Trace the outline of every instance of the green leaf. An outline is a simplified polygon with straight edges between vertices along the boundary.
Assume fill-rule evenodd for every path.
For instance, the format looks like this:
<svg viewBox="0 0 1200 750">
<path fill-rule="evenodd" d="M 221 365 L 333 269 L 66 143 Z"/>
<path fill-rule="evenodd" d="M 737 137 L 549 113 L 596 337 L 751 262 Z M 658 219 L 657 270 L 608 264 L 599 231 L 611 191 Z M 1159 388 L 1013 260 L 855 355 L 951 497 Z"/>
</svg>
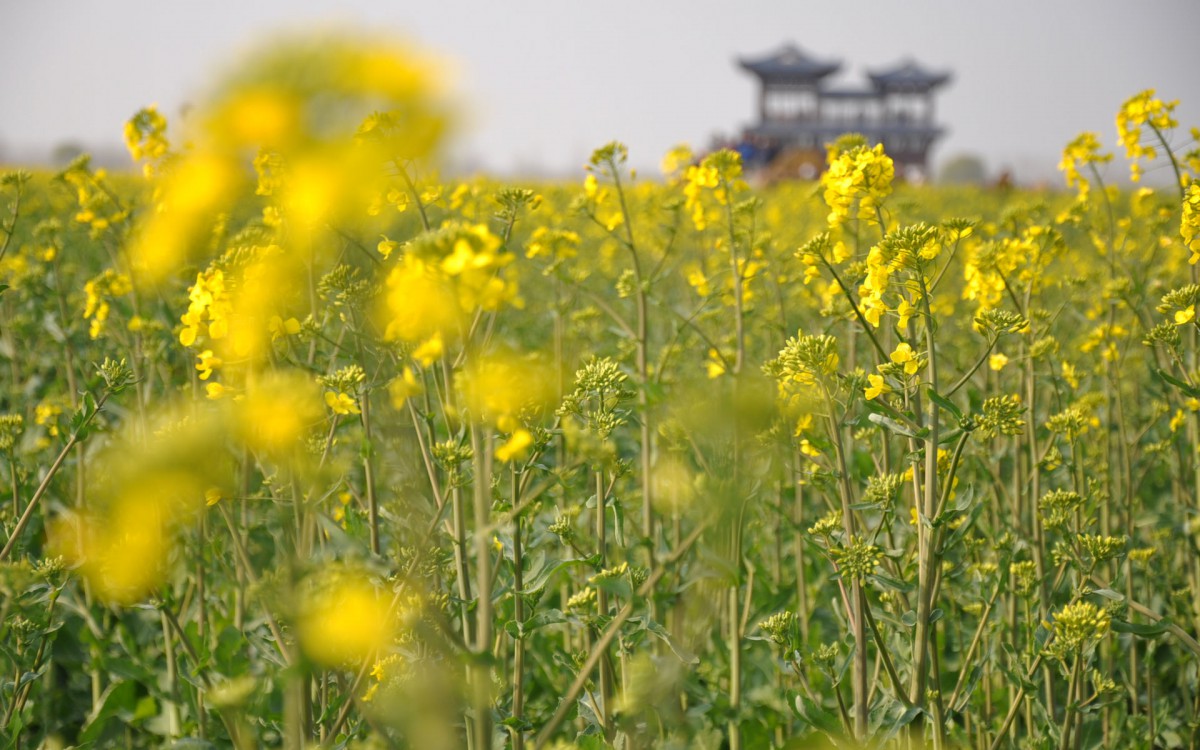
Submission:
<svg viewBox="0 0 1200 750">
<path fill-rule="evenodd" d="M 527 719 L 510 716 L 501 721 L 500 724 L 508 728 L 523 732 L 533 731 L 536 727 Z"/>
<path fill-rule="evenodd" d="M 939 434 L 938 446 L 952 444 L 961 436 L 962 432 L 961 428 L 956 427 L 946 432 Z"/>
<path fill-rule="evenodd" d="M 1105 598 L 1116 601 L 1122 601 L 1126 598 L 1123 594 L 1108 588 L 1104 588 L 1100 589 L 1096 589 L 1091 593 L 1094 593 Z"/>
<path fill-rule="evenodd" d="M 928 387 L 925 392 L 929 398 L 942 409 L 952 414 L 956 419 L 961 420 L 963 415 L 960 409 L 949 400 L 936 392 L 932 387 Z"/>
<path fill-rule="evenodd" d="M 524 626 L 525 632 L 527 633 L 545 626 L 555 624 L 566 622 L 567 618 L 561 610 L 552 608 L 539 611 L 525 621 Z"/>
<path fill-rule="evenodd" d="M 237 675 L 246 669 L 246 660 L 244 655 L 249 645 L 242 631 L 230 625 L 223 628 L 218 636 L 217 643 L 212 655 L 216 669 L 219 673 L 229 676 Z"/>
<path fill-rule="evenodd" d="M 604 591 L 617 596 L 623 599 L 629 599 L 632 595 L 632 587 L 628 577 L 624 575 L 601 578 L 592 580 L 591 583 L 596 589 Z"/>
<path fill-rule="evenodd" d="M 646 620 L 645 629 L 666 643 L 673 653 L 683 662 L 687 664 L 699 664 L 699 658 L 694 654 L 673 640 L 670 635 L 662 625 L 647 618 Z"/>
<path fill-rule="evenodd" d="M 834 713 L 813 702 L 803 695 L 797 695 L 794 704 L 797 715 L 810 726 L 828 735 L 837 736 L 841 734 L 841 726 L 840 721 Z"/>
<path fill-rule="evenodd" d="M 136 723 L 157 716 L 159 712 L 157 703 L 153 697 L 147 695 L 138 701 L 130 721 L 132 723 Z"/>
<path fill-rule="evenodd" d="M 576 740 L 575 747 L 579 750 L 612 750 L 612 746 L 605 742 L 605 740 L 600 735 L 581 735 Z"/>
<path fill-rule="evenodd" d="M 5 746 L 7 748 L 17 748 L 17 739 L 21 736 L 22 732 L 25 727 L 25 722 L 23 716 L 23 712 L 14 712 L 6 728 L 8 731 L 10 739 Z"/>
<path fill-rule="evenodd" d="M 1168 631 L 1172 624 L 1169 619 L 1164 618 L 1158 622 L 1151 624 L 1135 623 L 1118 620 L 1111 620 L 1111 629 L 1116 632 L 1124 632 L 1143 637 L 1150 637 L 1160 635 Z"/>
<path fill-rule="evenodd" d="M 900 730 L 912 723 L 918 716 L 927 713 L 922 709 L 916 706 L 910 706 L 899 713 L 889 722 L 881 724 L 874 737 L 873 746 L 883 746 L 889 742 L 898 734 Z M 897 707 L 903 704 L 896 703 Z"/>
<path fill-rule="evenodd" d="M 954 509 L 959 512 L 964 512 L 970 508 L 973 501 L 975 493 L 973 484 L 969 484 L 963 491 L 956 494 Z"/>
<path fill-rule="evenodd" d="M 529 569 L 529 580 L 520 594 L 532 594 L 540 592 L 546 585 L 553 574 L 566 567 L 573 565 L 587 564 L 587 559 L 547 560 L 543 555 L 538 557 Z"/>
<path fill-rule="evenodd" d="M 973 668 L 964 686 L 960 699 L 959 705 L 949 707 L 951 711 L 958 713 L 963 711 L 965 707 L 969 704 L 975 689 L 979 682 L 983 674 L 984 670 L 982 664 L 976 664 Z"/>
<path fill-rule="evenodd" d="M 903 592 L 908 592 L 914 589 L 913 585 L 880 573 L 873 573 L 867 577 L 873 581 L 886 588 Z"/>
<path fill-rule="evenodd" d="M 900 435 L 911 438 L 920 439 L 921 435 L 913 432 L 900 423 L 888 417 L 878 413 L 873 413 L 867 416 L 870 421 Z"/>
<path fill-rule="evenodd" d="M 113 683 L 104 691 L 96 708 L 88 718 L 79 736 L 79 744 L 95 743 L 101 739 L 109 725 L 117 720 L 116 726 L 125 725 L 134 714 L 138 705 L 137 692 L 137 685 L 134 681 L 122 680 Z"/>
<path fill-rule="evenodd" d="M 1174 386 L 1190 396 L 1200 396 L 1200 389 L 1195 388 L 1182 381 L 1160 368 L 1155 370 L 1159 377 L 1169 384 Z"/>
<path fill-rule="evenodd" d="M 511 620 L 505 623 L 505 628 L 509 635 L 515 639 L 526 637 L 535 630 L 548 625 L 566 622 L 568 618 L 558 609 L 547 609 L 538 612 L 521 623 Z"/>
<path fill-rule="evenodd" d="M 14 694 L 25 685 L 39 678 L 46 671 L 46 665 L 44 665 L 36 671 L 24 671 L 13 687 L 12 693 Z M 8 684 L 6 683 L 6 688 Z"/>
</svg>

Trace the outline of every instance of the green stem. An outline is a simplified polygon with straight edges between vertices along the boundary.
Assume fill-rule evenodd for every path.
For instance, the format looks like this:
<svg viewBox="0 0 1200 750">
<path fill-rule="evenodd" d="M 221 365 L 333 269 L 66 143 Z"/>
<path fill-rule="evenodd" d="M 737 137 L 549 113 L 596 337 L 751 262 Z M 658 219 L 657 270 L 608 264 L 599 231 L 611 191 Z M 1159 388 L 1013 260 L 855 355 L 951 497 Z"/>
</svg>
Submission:
<svg viewBox="0 0 1200 750">
<path fill-rule="evenodd" d="M 652 593 L 655 587 L 668 570 L 686 554 L 699 538 L 708 525 L 701 523 L 668 555 L 664 558 L 622 608 L 609 622 L 604 632 L 594 645 L 571 685 L 559 701 L 557 710 L 545 723 L 535 740 L 533 750 L 540 750 L 547 745 L 554 733 L 575 707 L 576 700 L 582 692 L 605 652 L 618 635 L 620 629 L 633 613 L 637 600 L 644 599 Z"/>
<path fill-rule="evenodd" d="M 1076 702 L 1075 697 L 1082 658 L 1077 653 L 1074 658 L 1069 678 L 1063 720 L 1060 732 L 1060 750 L 1069 750 Z"/>
<path fill-rule="evenodd" d="M 615 157 L 609 165 L 612 173 L 622 215 L 626 238 L 626 245 L 630 254 L 636 289 L 635 295 L 636 315 L 635 357 L 639 389 L 637 394 L 640 417 L 640 448 L 642 507 L 642 535 L 646 542 L 648 567 L 652 568 L 654 564 L 655 542 L 655 521 L 653 511 L 652 452 L 652 425 L 649 411 L 648 328 L 648 308 L 646 286 L 641 267 L 641 262 L 635 241 L 632 226 L 632 217 L 629 212 Z"/>
<path fill-rule="evenodd" d="M 512 728 L 512 750 L 525 750 L 525 731 L 519 726 L 524 720 L 524 672 L 525 636 L 521 631 L 514 642 L 512 685 L 512 717 L 519 725 Z M 513 576 L 514 618 L 520 628 L 526 618 L 524 600 L 522 520 L 519 515 L 514 518 L 513 545 Z M 510 472 L 510 492 L 512 505 L 517 506 L 520 492 L 520 484 L 515 467 Z"/>
<path fill-rule="evenodd" d="M 866 628 L 862 582 L 857 576 L 851 582 L 850 610 L 855 648 L 853 676 L 854 715 L 854 737 L 859 741 L 865 740 L 868 727 L 868 666 Z M 843 527 L 847 543 L 854 537 L 856 527 L 853 511 L 853 493 L 849 481 L 849 473 L 840 420 L 835 417 L 835 405 L 827 387 L 821 386 L 828 412 L 829 432 L 833 437 L 840 478 L 839 487 Z"/>
<path fill-rule="evenodd" d="M 4 230 L 6 235 L 2 244 L 0 244 L 0 260 L 2 260 L 10 245 L 12 238 L 15 233 L 15 229 L 19 215 L 24 183 L 22 179 L 18 179 L 10 219 L 6 226 L 0 227 Z"/>
<path fill-rule="evenodd" d="M 411 196 L 415 206 L 417 207 L 423 229 L 428 232 L 432 228 L 427 213 L 419 192 L 400 158 L 396 157 L 393 161 L 405 185 Z"/>
<path fill-rule="evenodd" d="M 477 598 L 474 648 L 477 661 L 472 673 L 475 750 L 490 750 L 492 737 L 490 683 L 493 615 L 492 608 L 492 559 L 491 538 L 487 532 L 491 507 L 491 438 L 480 433 L 487 428 L 473 424 L 470 429 L 474 466 L 474 479 L 473 483 Z"/>
<path fill-rule="evenodd" d="M 992 338 L 987 348 L 971 369 L 967 372 L 944 394 L 940 394 L 947 398 L 951 397 L 955 393 L 964 386 L 988 358 L 997 343 L 997 339 Z"/>
<path fill-rule="evenodd" d="M 65 445 L 52 464 L 27 505 L 17 524 L 5 545 L 0 552 L 0 561 L 6 560 L 14 548 L 19 538 L 31 519 L 42 497 L 48 489 L 51 481 L 60 468 L 67 455 L 76 444 L 80 442 L 79 434 L 88 427 L 95 415 L 99 413 L 110 394 L 106 391 L 97 403 L 94 411 L 84 421 L 77 430 L 70 435 Z"/>
<path fill-rule="evenodd" d="M 596 501 L 595 528 L 600 570 L 607 566 L 607 546 L 606 495 L 603 471 L 599 466 L 595 472 L 595 489 Z M 612 738 L 611 711 L 613 692 L 613 679 L 608 652 L 606 647 L 602 653 L 599 665 L 601 689 L 599 719 L 606 738 Z M 608 592 L 602 587 L 597 590 L 597 616 L 601 622 L 609 613 Z"/>
<path fill-rule="evenodd" d="M 866 319 L 850 291 L 834 268 L 831 262 L 825 259 L 823 255 L 819 255 L 820 260 L 830 272 L 849 303 L 862 328 L 869 338 L 882 361 L 889 361 L 889 355 L 875 336 L 873 328 Z"/>
<path fill-rule="evenodd" d="M 1173 169 L 1176 180 L 1176 186 L 1180 193 L 1181 202 L 1186 196 L 1186 190 L 1184 186 L 1181 170 L 1175 155 L 1173 151 L 1167 143 L 1164 135 L 1159 128 L 1151 123 L 1147 123 L 1167 155 Z"/>
<path fill-rule="evenodd" d="M 160 610 L 160 621 L 164 645 L 164 654 L 166 662 L 166 671 L 165 675 L 168 699 L 163 706 L 167 716 L 167 723 L 168 737 L 174 738 L 179 736 L 181 732 L 181 727 L 179 707 L 179 684 L 178 673 L 173 635 L 163 606 Z"/>
<path fill-rule="evenodd" d="M 928 528 L 918 519 L 918 583 L 917 618 L 913 648 L 914 669 L 911 678 L 910 700 L 916 706 L 924 708 L 930 644 L 931 614 L 933 607 L 933 594 L 939 558 L 934 530 Z M 922 512 L 928 520 L 935 517 L 938 497 L 937 458 L 939 439 L 939 408 L 932 398 L 927 405 L 926 427 L 929 432 L 925 445 Z M 930 385 L 937 392 L 937 355 L 933 332 L 933 318 L 923 276 L 918 274 L 921 290 L 921 300 L 925 318 L 924 326 Z"/>
<path fill-rule="evenodd" d="M 902 687 L 902 682 L 895 668 L 888 649 L 868 603 L 864 601 L 862 608 L 876 644 L 882 663 L 892 685 L 894 696 L 908 708 L 912 705 Z M 865 592 L 860 592 L 865 598 Z"/>
<path fill-rule="evenodd" d="M 968 649 L 959 667 L 959 676 L 949 702 L 950 710 L 955 712 L 959 711 L 958 699 L 970 672 L 968 668 L 981 641 L 989 620 L 989 616 L 1001 590 L 1001 586 L 998 582 L 990 598 L 986 604 L 981 615 L 980 620 Z"/>
<path fill-rule="evenodd" d="M 374 451 L 374 445 L 372 440 L 370 390 L 365 390 L 361 398 L 361 411 L 360 416 L 364 434 L 365 448 L 362 460 L 364 472 L 364 481 L 367 498 L 369 522 L 370 544 L 372 554 L 381 555 L 379 520 L 379 506 L 376 492 L 374 472 L 372 458 Z"/>
</svg>

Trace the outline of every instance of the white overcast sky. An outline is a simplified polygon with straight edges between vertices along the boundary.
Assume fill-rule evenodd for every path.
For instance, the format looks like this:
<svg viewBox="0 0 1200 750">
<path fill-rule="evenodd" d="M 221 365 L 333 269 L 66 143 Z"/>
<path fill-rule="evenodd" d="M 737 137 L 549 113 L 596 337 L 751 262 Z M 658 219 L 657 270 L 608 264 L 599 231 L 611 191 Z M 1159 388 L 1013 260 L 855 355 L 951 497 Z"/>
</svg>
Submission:
<svg viewBox="0 0 1200 750">
<path fill-rule="evenodd" d="M 932 68 L 952 70 L 954 79 L 937 100 L 939 117 L 951 132 L 935 150 L 935 162 L 966 151 L 982 156 L 993 172 L 1008 167 L 1022 181 L 1051 178 L 1063 144 L 1082 130 L 1097 130 L 1110 148 L 1115 145 L 1114 112 L 1127 96 L 1152 86 L 1165 98 L 1179 98 L 1181 125 L 1200 125 L 1200 1 L 1195 0 L 899 0 L 819 3 L 796 0 L 477 0 L 341 0 L 0 0 L 0 157 L 42 153 L 69 140 L 96 147 L 117 145 L 124 120 L 143 104 L 156 103 L 169 116 L 258 38 L 319 23 L 393 31 L 454 63 L 454 90 L 469 115 L 452 151 L 456 161 L 501 173 L 576 174 L 592 148 L 615 138 L 628 143 L 635 166 L 654 167 L 667 147 L 685 141 L 703 148 L 714 134 L 734 134 L 754 117 L 756 83 L 733 62 L 793 41 L 814 56 L 844 61 L 841 83 L 856 83 L 866 68 L 881 68 L 909 56 Z"/>
</svg>

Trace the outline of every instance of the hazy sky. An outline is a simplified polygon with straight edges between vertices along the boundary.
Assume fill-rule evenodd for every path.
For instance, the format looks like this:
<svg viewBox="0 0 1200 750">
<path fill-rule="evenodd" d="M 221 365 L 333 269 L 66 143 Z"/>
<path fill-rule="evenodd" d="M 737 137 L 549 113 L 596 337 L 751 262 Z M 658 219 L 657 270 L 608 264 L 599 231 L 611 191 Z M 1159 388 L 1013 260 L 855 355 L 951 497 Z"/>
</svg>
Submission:
<svg viewBox="0 0 1200 750">
<path fill-rule="evenodd" d="M 761 54 L 791 40 L 816 57 L 843 60 L 839 83 L 858 83 L 867 68 L 881 68 L 910 55 L 926 66 L 953 71 L 954 79 L 938 98 L 938 114 L 951 133 L 934 150 L 935 163 L 962 152 L 979 153 L 993 171 L 1007 167 L 1023 180 L 1051 177 L 1063 145 L 1081 130 L 1097 130 L 1108 146 L 1115 145 L 1114 113 L 1125 97 L 1151 86 L 1166 98 L 1178 98 L 1181 125 L 1200 125 L 1200 3 L 1195 0 L 900 0 L 849 2 L 662 0 L 435 0 L 346 0 L 336 3 L 299 0 L 0 0 L 0 71 L 0 154 L 26 153 L 71 140 L 94 146 L 118 144 L 124 120 L 141 106 L 156 102 L 169 117 L 245 47 L 273 32 L 330 22 L 396 32 L 454 63 L 454 89 L 469 116 L 453 150 L 456 160 L 503 173 L 540 171 L 575 174 L 593 148 L 615 138 L 628 143 L 634 165 L 653 168 L 668 147 L 683 140 L 702 148 L 715 133 L 734 134 L 754 118 L 756 82 L 734 64 L 736 56 Z"/>
</svg>

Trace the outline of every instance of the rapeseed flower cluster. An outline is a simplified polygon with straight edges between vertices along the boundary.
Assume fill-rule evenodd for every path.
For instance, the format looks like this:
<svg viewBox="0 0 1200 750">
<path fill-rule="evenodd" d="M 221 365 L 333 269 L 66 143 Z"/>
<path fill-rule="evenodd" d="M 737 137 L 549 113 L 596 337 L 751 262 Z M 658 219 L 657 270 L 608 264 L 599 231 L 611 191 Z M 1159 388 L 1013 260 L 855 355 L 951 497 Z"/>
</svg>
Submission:
<svg viewBox="0 0 1200 750">
<path fill-rule="evenodd" d="M 426 367 L 441 358 L 448 346 L 459 341 L 467 334 L 471 315 L 477 310 L 496 312 L 506 304 L 520 307 L 522 303 L 515 279 L 507 278 L 502 271 L 513 259 L 513 255 L 501 249 L 501 240 L 485 226 L 451 223 L 408 244 L 403 255 L 387 276 L 382 311 L 385 339 L 402 341 L 415 345 L 414 358 Z"/>
<path fill-rule="evenodd" d="M 778 381 L 781 397 L 789 398 L 806 389 L 836 374 L 840 361 L 837 338 L 823 334 L 811 335 L 802 333 L 789 339 L 776 358 L 767 362 L 763 368 L 764 372 Z"/>
<path fill-rule="evenodd" d="M 124 134 L 125 144 L 135 162 L 143 162 L 143 174 L 148 179 L 153 178 L 159 168 L 159 162 L 167 156 L 170 145 L 166 137 L 167 121 L 159 112 L 156 107 L 152 106 L 138 111 L 125 125 Z"/>
<path fill-rule="evenodd" d="M 107 170 L 103 169 L 93 170 L 90 165 L 90 157 L 84 155 L 75 159 L 58 177 L 74 191 L 78 210 L 74 215 L 74 220 L 89 227 L 92 238 L 97 238 L 112 228 L 120 226 L 130 217 L 129 208 L 123 205 L 117 198 L 118 192 L 113 189 Z"/>
<path fill-rule="evenodd" d="M 830 554 L 839 567 L 839 572 L 842 577 L 848 579 L 862 579 L 874 573 L 884 556 L 884 551 L 877 546 L 869 543 L 863 538 L 857 535 L 852 537 L 849 544 L 835 546 L 830 549 Z"/>
<path fill-rule="evenodd" d="M 1147 89 L 1135 95 L 1122 104 L 1116 117 L 1116 123 L 1119 143 L 1126 148 L 1126 156 L 1130 160 L 1131 180 L 1137 183 L 1140 179 L 1142 169 L 1139 159 L 1151 161 L 1157 157 L 1157 148 L 1142 142 L 1143 128 L 1148 126 L 1160 140 L 1164 137 L 1164 133 L 1179 125 L 1172 115 L 1179 100 L 1166 102 L 1156 97 L 1154 89 Z"/>
<path fill-rule="evenodd" d="M 1065 147 L 1058 169 L 1063 172 L 1068 186 L 1076 188 L 1081 203 L 1089 197 L 1091 185 L 1089 178 L 1081 174 L 1081 168 L 1095 169 L 1095 165 L 1109 162 L 1113 158 L 1111 153 L 1101 153 L 1101 144 L 1097 133 L 1090 131 L 1080 134 Z"/>
<path fill-rule="evenodd" d="M 684 174 L 684 183 L 685 209 L 689 212 L 696 231 L 704 231 L 708 226 L 712 218 L 702 198 L 707 194 L 711 194 L 717 206 L 723 207 L 728 205 L 737 192 L 745 190 L 745 183 L 741 180 L 742 168 L 740 155 L 728 149 L 723 149 L 710 154 L 698 163 L 688 166 Z"/>
<path fill-rule="evenodd" d="M 883 202 L 891 193 L 895 173 L 892 159 L 884 152 L 882 143 L 870 148 L 865 143 L 841 151 L 835 154 L 831 152 L 827 171 L 820 177 L 824 199 L 830 210 L 827 220 L 831 230 L 837 230 L 852 218 L 860 220 L 872 225 L 880 223 L 878 214 Z"/>
<path fill-rule="evenodd" d="M 89 335 L 93 340 L 101 337 L 111 310 L 110 302 L 114 299 L 128 294 L 133 290 L 129 277 L 111 269 L 107 269 L 98 276 L 86 282 L 84 288 L 86 302 L 83 317 L 90 320 Z"/>
<path fill-rule="evenodd" d="M 181 317 L 183 327 L 179 334 L 179 342 L 186 347 L 193 347 L 203 335 L 206 341 L 218 341 L 225 338 L 229 331 L 229 320 L 232 308 L 229 294 L 226 289 L 224 272 L 217 268 L 210 268 L 197 274 L 196 281 L 188 290 L 189 303 L 187 311 Z"/>
<path fill-rule="evenodd" d="M 1077 651 L 1103 638 L 1110 631 L 1111 619 L 1107 612 L 1088 602 L 1081 601 L 1063 607 L 1054 617 L 1054 627 L 1055 643 L 1067 651 Z"/>
<path fill-rule="evenodd" d="M 1190 253 L 1189 264 L 1195 265 L 1200 259 L 1200 180 L 1194 180 L 1188 186 L 1185 192 L 1182 207 L 1180 233 L 1185 247 Z"/>
</svg>

